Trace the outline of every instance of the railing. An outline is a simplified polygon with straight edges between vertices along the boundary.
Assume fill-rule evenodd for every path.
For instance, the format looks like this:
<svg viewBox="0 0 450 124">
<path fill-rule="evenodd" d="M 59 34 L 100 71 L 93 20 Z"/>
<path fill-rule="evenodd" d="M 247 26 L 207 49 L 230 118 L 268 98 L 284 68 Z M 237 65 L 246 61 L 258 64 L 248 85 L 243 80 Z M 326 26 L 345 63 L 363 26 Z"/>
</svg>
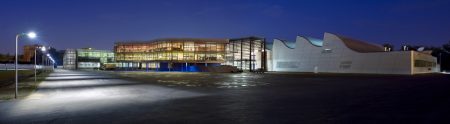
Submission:
<svg viewBox="0 0 450 124">
<path fill-rule="evenodd" d="M 29 70 L 34 69 L 34 64 L 19 64 L 18 67 L 18 69 L 23 70 Z M 15 69 L 15 65 L 14 67 L 15 64 L 0 64 L 0 70 L 13 70 Z M 53 67 L 51 66 L 46 66 L 38 65 L 37 64 L 36 69 L 53 69 Z"/>
</svg>

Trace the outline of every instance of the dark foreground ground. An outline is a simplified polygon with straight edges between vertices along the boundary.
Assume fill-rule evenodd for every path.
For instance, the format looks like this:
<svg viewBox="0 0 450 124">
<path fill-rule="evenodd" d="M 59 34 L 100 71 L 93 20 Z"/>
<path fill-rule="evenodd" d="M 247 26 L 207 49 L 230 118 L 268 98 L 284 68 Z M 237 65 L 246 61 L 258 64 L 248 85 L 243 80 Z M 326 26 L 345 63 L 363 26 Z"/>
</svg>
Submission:
<svg viewBox="0 0 450 124">
<path fill-rule="evenodd" d="M 327 74 L 323 75 L 303 74 L 283 74 L 279 73 L 261 74 L 247 74 L 175 73 L 145 73 L 141 72 L 121 73 L 116 74 L 132 78 L 120 78 L 116 75 L 109 75 L 92 72 L 57 70 L 39 85 L 39 90 L 24 100 L 0 101 L 0 123 L 123 123 L 223 123 L 227 124 L 238 123 L 341 123 L 345 124 L 350 123 L 450 123 L 450 75 L 387 76 L 383 75 L 341 75 Z"/>
</svg>

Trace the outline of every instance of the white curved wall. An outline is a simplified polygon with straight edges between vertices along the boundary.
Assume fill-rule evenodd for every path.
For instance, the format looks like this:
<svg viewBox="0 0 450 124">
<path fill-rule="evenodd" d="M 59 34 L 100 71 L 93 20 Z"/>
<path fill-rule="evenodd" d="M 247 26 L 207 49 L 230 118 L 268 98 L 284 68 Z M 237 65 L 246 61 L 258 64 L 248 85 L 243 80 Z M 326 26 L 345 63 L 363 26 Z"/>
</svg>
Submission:
<svg viewBox="0 0 450 124">
<path fill-rule="evenodd" d="M 406 74 L 423 73 L 434 72 L 428 68 L 424 69 L 413 67 L 414 63 L 413 64 L 414 57 L 417 52 L 409 51 L 385 52 L 360 53 L 352 50 L 347 47 L 340 38 L 335 35 L 329 33 L 325 33 L 324 38 L 324 42 L 322 47 L 312 45 L 308 40 L 303 37 L 297 36 L 294 50 L 287 47 L 279 40 L 275 39 L 273 44 L 272 55 L 272 71 L 301 72 L 311 72 L 342 73 L 367 73 L 390 74 Z M 429 55 L 421 55 L 420 58 L 430 61 L 436 62 L 435 58 Z M 324 52 L 327 50 L 331 50 L 331 52 Z"/>
</svg>

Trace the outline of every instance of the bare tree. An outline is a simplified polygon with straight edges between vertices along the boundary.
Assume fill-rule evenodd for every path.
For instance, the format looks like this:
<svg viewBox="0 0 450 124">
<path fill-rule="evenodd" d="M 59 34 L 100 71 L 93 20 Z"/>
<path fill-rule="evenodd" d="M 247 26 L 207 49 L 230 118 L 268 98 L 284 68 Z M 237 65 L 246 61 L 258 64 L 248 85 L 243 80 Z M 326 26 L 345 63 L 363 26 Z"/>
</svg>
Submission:
<svg viewBox="0 0 450 124">
<path fill-rule="evenodd" d="M 447 43 L 442 45 L 442 48 L 447 51 L 450 51 L 450 41 Z"/>
<path fill-rule="evenodd" d="M 394 49 L 394 45 L 393 45 L 389 43 L 385 43 L 381 45 L 389 51 L 395 50 Z"/>
</svg>

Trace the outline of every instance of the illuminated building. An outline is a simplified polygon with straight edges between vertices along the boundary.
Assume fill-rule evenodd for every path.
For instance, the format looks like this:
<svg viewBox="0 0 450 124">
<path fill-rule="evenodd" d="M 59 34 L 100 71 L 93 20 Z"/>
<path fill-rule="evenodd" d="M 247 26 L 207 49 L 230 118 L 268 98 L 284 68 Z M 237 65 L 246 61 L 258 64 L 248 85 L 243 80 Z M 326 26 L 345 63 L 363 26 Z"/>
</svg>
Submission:
<svg viewBox="0 0 450 124">
<path fill-rule="evenodd" d="M 106 50 L 97 50 L 90 48 L 84 48 L 82 49 L 67 49 L 64 55 L 63 62 L 63 67 L 66 69 L 95 69 L 100 68 L 101 65 L 107 63 L 113 63 L 114 61 L 114 53 L 110 51 Z"/>
<path fill-rule="evenodd" d="M 67 49 L 64 54 L 63 61 L 63 68 L 66 69 L 76 69 L 76 50 L 74 49 Z"/>
<path fill-rule="evenodd" d="M 263 54 L 265 49 L 265 40 L 264 38 L 252 37 L 245 37 L 247 38 L 243 38 L 229 39 L 229 43 L 226 44 L 226 65 L 231 65 L 237 67 L 242 70 L 254 70 L 261 69 L 265 70 L 266 66 L 265 54 Z"/>
<path fill-rule="evenodd" d="M 324 33 L 324 40 L 309 37 L 297 36 L 296 43 L 288 42 L 281 40 L 275 39 L 270 53 L 268 56 L 269 60 L 268 65 L 270 71 L 295 72 L 336 73 L 361 73 L 384 74 L 414 74 L 438 72 L 437 63 L 437 58 L 423 52 L 413 51 L 391 51 L 385 50 L 382 46 L 329 33 Z"/>
<path fill-rule="evenodd" d="M 261 66 L 261 59 L 255 59 L 257 58 L 261 58 L 261 54 L 264 42 L 261 38 L 256 38 L 252 38 L 232 39 L 231 40 L 225 39 L 186 38 L 175 38 L 159 39 L 148 41 L 139 41 L 117 42 L 114 47 L 114 51 L 116 56 L 116 62 L 118 63 L 118 67 L 124 69 L 140 69 L 164 71 L 199 71 L 201 67 L 224 65 L 232 65 L 240 68 L 244 70 L 253 70 L 266 66 Z"/>
</svg>

